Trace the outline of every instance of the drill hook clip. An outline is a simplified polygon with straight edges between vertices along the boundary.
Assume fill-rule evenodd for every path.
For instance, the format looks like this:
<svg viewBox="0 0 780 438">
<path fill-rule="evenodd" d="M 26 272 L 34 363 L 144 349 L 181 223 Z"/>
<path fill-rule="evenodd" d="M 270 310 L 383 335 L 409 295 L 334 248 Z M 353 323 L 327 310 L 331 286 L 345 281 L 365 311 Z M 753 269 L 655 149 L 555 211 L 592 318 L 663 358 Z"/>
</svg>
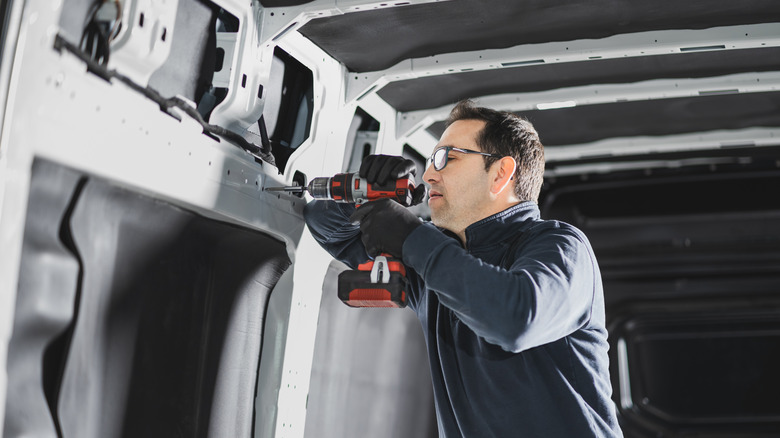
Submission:
<svg viewBox="0 0 780 438">
<path fill-rule="evenodd" d="M 370 276 L 372 283 L 389 283 L 390 279 L 390 270 L 388 266 L 388 262 L 386 256 L 377 256 L 374 261 Z"/>
</svg>

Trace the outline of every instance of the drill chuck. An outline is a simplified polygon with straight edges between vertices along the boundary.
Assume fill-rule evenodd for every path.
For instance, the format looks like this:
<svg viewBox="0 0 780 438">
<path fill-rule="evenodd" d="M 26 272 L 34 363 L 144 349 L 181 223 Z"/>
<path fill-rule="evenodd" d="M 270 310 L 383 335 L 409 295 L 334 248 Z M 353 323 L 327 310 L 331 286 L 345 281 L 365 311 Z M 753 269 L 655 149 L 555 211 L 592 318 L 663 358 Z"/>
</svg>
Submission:
<svg viewBox="0 0 780 438">
<path fill-rule="evenodd" d="M 307 187 L 307 190 L 311 196 L 315 199 L 331 199 L 330 186 L 330 182 L 331 178 L 325 177 L 317 177 L 312 180 Z"/>
</svg>

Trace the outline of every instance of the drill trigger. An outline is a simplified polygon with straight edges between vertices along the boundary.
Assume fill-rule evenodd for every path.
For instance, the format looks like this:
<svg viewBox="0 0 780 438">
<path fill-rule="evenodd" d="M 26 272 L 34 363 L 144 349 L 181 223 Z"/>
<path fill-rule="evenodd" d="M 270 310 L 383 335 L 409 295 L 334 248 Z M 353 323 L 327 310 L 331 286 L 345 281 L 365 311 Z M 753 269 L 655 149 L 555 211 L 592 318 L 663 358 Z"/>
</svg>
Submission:
<svg viewBox="0 0 780 438">
<path fill-rule="evenodd" d="M 377 256 L 373 262 L 373 266 L 371 270 L 370 278 L 372 283 L 390 283 L 390 270 L 388 264 L 387 258 L 384 256 Z"/>
</svg>

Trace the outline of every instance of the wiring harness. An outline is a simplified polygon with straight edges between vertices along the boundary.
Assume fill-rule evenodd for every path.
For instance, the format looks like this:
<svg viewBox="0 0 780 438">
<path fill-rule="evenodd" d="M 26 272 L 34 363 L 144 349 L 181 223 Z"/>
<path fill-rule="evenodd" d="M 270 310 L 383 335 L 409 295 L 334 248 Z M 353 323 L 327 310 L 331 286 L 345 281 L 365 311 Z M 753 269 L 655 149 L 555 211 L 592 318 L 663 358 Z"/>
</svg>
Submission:
<svg viewBox="0 0 780 438">
<path fill-rule="evenodd" d="M 107 66 L 110 55 L 110 44 L 118 35 L 122 26 L 122 6 L 120 0 L 98 0 L 90 10 L 79 45 L 71 43 L 58 34 L 55 38 L 54 49 L 60 53 L 64 50 L 74 55 L 86 64 L 87 70 L 110 83 L 114 80 L 121 82 L 158 104 L 162 111 L 180 121 L 180 117 L 171 109 L 176 108 L 199 123 L 202 127 L 204 133 L 223 138 L 235 145 L 254 157 L 275 166 L 275 159 L 272 153 L 271 143 L 267 135 L 263 118 L 259 119 L 262 146 L 260 146 L 247 140 L 241 135 L 218 125 L 209 124 L 192 104 L 178 96 L 164 97 L 156 90 L 148 86 L 142 86 L 114 69 L 108 69 Z"/>
<path fill-rule="evenodd" d="M 102 65 L 106 65 L 109 59 L 110 51 L 109 47 L 111 42 L 115 39 L 121 30 L 122 22 L 122 6 L 119 0 L 99 0 L 93 4 L 87 17 L 87 21 L 83 31 L 80 43 L 80 48 L 83 52 L 88 54 L 90 58 Z"/>
</svg>

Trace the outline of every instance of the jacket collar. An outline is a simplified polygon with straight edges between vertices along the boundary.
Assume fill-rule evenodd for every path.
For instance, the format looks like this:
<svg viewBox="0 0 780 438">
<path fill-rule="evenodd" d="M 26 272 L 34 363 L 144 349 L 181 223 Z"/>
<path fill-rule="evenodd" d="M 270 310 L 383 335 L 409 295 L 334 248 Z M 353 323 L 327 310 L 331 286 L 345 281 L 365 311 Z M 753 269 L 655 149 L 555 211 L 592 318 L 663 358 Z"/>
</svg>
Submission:
<svg viewBox="0 0 780 438">
<path fill-rule="evenodd" d="M 466 228 L 466 247 L 470 249 L 489 246 L 505 240 L 530 227 L 533 222 L 540 220 L 540 212 L 536 203 L 532 201 L 525 201 L 508 208 L 503 211 L 490 216 L 472 224 Z"/>
</svg>

